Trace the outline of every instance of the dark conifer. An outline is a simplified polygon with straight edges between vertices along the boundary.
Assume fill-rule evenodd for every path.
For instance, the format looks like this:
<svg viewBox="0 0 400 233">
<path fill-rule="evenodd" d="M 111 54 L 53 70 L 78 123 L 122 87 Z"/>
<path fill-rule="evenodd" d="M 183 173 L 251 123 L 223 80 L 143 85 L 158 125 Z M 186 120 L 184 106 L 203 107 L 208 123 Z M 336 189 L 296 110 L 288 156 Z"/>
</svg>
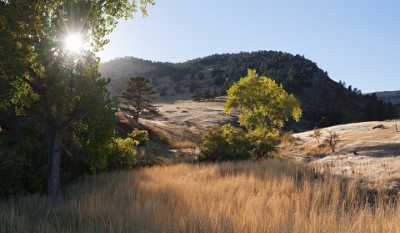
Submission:
<svg viewBox="0 0 400 233">
<path fill-rule="evenodd" d="M 148 80 L 143 77 L 133 77 L 129 79 L 127 89 L 123 93 L 121 97 L 121 102 L 120 109 L 124 112 L 129 114 L 137 121 L 142 113 L 146 111 L 150 113 L 157 113 L 157 107 L 153 103 L 157 95 L 156 91 Z"/>
</svg>

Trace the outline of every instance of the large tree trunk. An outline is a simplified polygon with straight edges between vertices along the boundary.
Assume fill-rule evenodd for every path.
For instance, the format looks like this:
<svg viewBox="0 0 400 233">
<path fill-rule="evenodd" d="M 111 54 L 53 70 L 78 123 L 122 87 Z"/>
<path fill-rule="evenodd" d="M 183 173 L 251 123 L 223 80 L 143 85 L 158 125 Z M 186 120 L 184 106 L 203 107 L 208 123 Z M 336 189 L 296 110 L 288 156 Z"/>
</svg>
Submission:
<svg viewBox="0 0 400 233">
<path fill-rule="evenodd" d="M 48 165 L 48 175 L 47 179 L 48 183 L 47 191 L 49 198 L 53 199 L 53 200 L 57 199 L 61 196 L 60 183 L 60 161 L 61 157 L 62 139 L 62 131 L 57 129 L 54 127 L 49 130 Z"/>
</svg>

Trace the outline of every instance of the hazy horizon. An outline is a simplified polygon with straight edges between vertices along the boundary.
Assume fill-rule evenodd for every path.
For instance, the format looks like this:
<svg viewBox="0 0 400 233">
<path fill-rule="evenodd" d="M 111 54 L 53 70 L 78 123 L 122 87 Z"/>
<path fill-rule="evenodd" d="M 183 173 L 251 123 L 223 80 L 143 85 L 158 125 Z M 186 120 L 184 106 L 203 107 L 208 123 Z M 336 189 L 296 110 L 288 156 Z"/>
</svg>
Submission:
<svg viewBox="0 0 400 233">
<path fill-rule="evenodd" d="M 226 0 L 216 2 L 210 0 L 185 2 L 174 0 L 168 2 L 158 1 L 155 6 L 149 8 L 149 17 L 136 16 L 134 20 L 120 22 L 113 34 L 109 37 L 111 41 L 99 55 L 103 62 L 120 57 L 131 56 L 152 61 L 169 62 L 181 62 L 215 54 L 246 52 L 269 50 L 279 51 L 302 55 L 316 63 L 320 68 L 328 72 L 330 77 L 337 81 L 341 80 L 366 92 L 400 90 L 400 84 L 394 85 L 397 78 L 397 69 L 400 65 L 400 44 L 400 29 L 396 24 L 400 19 L 396 9 L 400 9 L 400 2 L 387 0 L 382 2 L 366 1 L 357 1 L 349 2 L 341 0 L 333 2 L 323 3 L 314 0 L 293 2 L 287 1 L 264 1 L 254 0 L 247 4 L 234 5 Z"/>
</svg>

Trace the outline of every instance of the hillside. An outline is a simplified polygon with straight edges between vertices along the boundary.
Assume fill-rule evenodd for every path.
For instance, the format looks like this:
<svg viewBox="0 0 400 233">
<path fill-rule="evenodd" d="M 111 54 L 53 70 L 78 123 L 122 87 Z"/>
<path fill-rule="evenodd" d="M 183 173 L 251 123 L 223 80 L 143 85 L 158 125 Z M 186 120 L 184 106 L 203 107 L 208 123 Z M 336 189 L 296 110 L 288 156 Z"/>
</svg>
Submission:
<svg viewBox="0 0 400 233">
<path fill-rule="evenodd" d="M 321 129 L 322 136 L 319 145 L 316 139 L 312 136 L 314 131 L 308 131 L 296 134 L 293 134 L 294 141 L 283 147 L 282 154 L 290 158 L 295 158 L 334 174 L 344 176 L 363 179 L 373 186 L 382 186 L 395 189 L 397 193 L 400 189 L 400 121 L 385 121 L 381 122 L 367 122 L 339 125 Z M 335 132 L 339 138 L 338 144 L 335 153 L 331 151 L 324 139 L 328 138 L 329 132 Z"/>
<path fill-rule="evenodd" d="M 128 77 L 141 75 L 151 80 L 160 93 L 161 100 L 200 98 L 206 98 L 223 95 L 229 86 L 246 74 L 248 68 L 254 68 L 262 75 L 267 75 L 283 85 L 287 91 L 294 94 L 301 102 L 304 113 L 301 123 L 291 124 L 289 128 L 296 131 L 313 128 L 317 126 L 327 126 L 342 123 L 384 119 L 391 118 L 393 111 L 389 104 L 385 104 L 373 95 L 367 96 L 362 94 L 357 90 L 346 88 L 342 83 L 338 83 L 329 78 L 328 74 L 311 61 L 302 56 L 280 52 L 268 51 L 250 53 L 226 54 L 214 55 L 181 63 L 170 63 L 152 62 L 130 57 L 121 58 L 110 61 L 101 65 L 100 69 L 103 76 L 111 78 L 110 90 L 113 95 L 119 95 L 124 89 Z"/>
<path fill-rule="evenodd" d="M 376 94 L 378 98 L 386 102 L 390 102 L 396 105 L 400 105 L 400 91 L 385 91 L 383 92 L 377 92 Z"/>
</svg>

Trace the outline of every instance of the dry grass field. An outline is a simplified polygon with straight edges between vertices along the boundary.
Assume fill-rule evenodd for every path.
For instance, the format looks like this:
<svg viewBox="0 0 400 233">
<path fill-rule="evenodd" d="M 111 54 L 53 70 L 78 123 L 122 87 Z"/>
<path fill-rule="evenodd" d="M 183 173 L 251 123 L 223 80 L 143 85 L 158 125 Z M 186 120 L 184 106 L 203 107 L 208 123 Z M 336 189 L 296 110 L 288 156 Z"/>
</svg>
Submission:
<svg viewBox="0 0 400 233">
<path fill-rule="evenodd" d="M 305 233 L 329 233 L 333 232 L 358 233 L 400 232 L 400 208 L 380 195 L 361 191 L 355 181 L 348 181 L 327 175 L 321 176 L 301 166 L 278 160 L 267 161 L 192 165 L 185 164 L 138 169 L 133 171 L 99 175 L 87 178 L 82 182 L 69 187 L 65 195 L 65 199 L 53 205 L 44 198 L 37 196 L 31 196 L 0 203 L 0 232 L 9 233 L 25 232 L 58 233 L 118 233 L 122 232 L 165 233 L 261 233 L 269 232 Z"/>
</svg>

